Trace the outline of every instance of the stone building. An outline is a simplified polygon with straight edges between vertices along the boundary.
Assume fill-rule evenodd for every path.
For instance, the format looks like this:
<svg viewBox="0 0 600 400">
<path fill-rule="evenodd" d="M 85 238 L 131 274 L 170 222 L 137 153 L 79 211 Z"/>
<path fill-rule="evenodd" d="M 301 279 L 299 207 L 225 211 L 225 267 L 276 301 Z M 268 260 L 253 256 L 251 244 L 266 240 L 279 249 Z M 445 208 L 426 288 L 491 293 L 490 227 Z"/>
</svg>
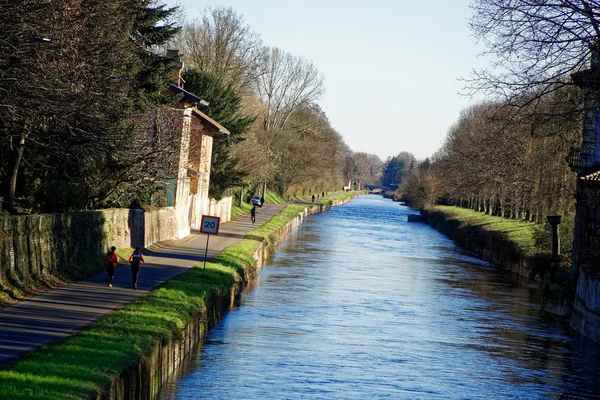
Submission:
<svg viewBox="0 0 600 400">
<path fill-rule="evenodd" d="M 578 331 L 595 341 L 600 342 L 600 182 L 600 59 L 597 51 L 594 50 L 590 69 L 578 72 L 572 75 L 573 81 L 584 90 L 586 101 L 586 114 L 584 120 L 581 149 L 570 155 L 569 160 L 572 167 L 577 174 L 577 184 L 576 199 L 577 203 L 573 251 L 573 271 L 577 280 L 576 291 L 571 319 L 571 326 Z"/>
<path fill-rule="evenodd" d="M 180 98 L 178 102 L 167 106 L 171 109 L 171 115 L 179 116 L 175 119 L 181 130 L 179 149 L 179 159 L 176 173 L 173 197 L 177 217 L 178 237 L 184 237 L 190 234 L 191 229 L 199 229 L 202 214 L 220 216 L 222 223 L 230 220 L 232 201 L 231 197 L 225 197 L 219 202 L 209 198 L 209 188 L 213 141 L 225 139 L 229 134 L 228 130 L 203 112 L 198 108 L 209 103 L 182 88 L 184 83 L 181 77 L 183 62 L 175 61 L 179 55 L 177 50 L 169 50 L 166 56 L 174 58 L 174 70 L 172 84 L 167 91 L 167 95 L 176 95 Z"/>
</svg>

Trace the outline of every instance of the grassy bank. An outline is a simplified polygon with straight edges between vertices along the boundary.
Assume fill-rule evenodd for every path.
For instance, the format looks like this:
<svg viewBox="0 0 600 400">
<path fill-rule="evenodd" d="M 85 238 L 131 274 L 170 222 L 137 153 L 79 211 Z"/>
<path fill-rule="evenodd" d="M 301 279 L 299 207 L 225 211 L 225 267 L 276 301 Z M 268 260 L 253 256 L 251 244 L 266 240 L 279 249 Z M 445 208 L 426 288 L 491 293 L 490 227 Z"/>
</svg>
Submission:
<svg viewBox="0 0 600 400">
<path fill-rule="evenodd" d="M 475 252 L 482 258 L 492 262 L 516 275 L 539 283 L 539 293 L 542 303 L 550 306 L 571 304 L 575 291 L 575 286 L 570 269 L 570 254 L 573 230 L 573 221 L 567 218 L 561 225 L 561 245 L 563 253 L 558 263 L 551 263 L 550 227 L 531 222 L 502 218 L 467 209 L 447 206 L 437 206 L 433 209 L 424 211 L 423 215 L 429 224 L 452 239 L 459 245 Z"/>
<path fill-rule="evenodd" d="M 304 206 L 290 205 L 264 225 L 250 232 L 241 242 L 226 249 L 216 258 L 207 263 L 205 274 L 200 264 L 165 284 L 151 293 L 92 325 L 80 333 L 31 353 L 11 366 L 0 369 L 0 399 L 83 399 L 107 389 L 112 379 L 149 352 L 154 344 L 161 340 L 169 341 L 174 339 L 179 331 L 202 309 L 208 299 L 216 293 L 226 293 L 236 281 L 240 281 L 256 263 L 252 256 L 262 242 L 270 244 L 276 240 L 277 232 L 302 211 Z M 320 204 L 330 204 L 333 199 L 323 199 Z M 344 199 L 353 195 L 346 194 L 337 198 Z"/>
<path fill-rule="evenodd" d="M 490 216 L 485 214 L 466 209 L 439 206 L 432 209 L 422 211 L 422 215 L 429 224 L 450 238 L 458 245 L 474 252 L 480 257 L 497 265 L 502 268 L 530 281 L 546 274 L 542 269 L 549 265 L 549 253 L 539 257 L 534 244 L 535 224 L 533 223 Z M 539 258 L 540 262 L 530 262 Z"/>
<path fill-rule="evenodd" d="M 485 231 L 496 232 L 506 236 L 506 239 L 512 242 L 521 251 L 524 256 L 533 256 L 538 250 L 535 246 L 536 224 L 526 221 L 509 219 L 496 216 L 492 216 L 479 212 L 468 209 L 450 206 L 436 206 L 436 208 L 452 219 L 460 221 L 463 226 L 469 226 L 478 227 Z"/>
</svg>

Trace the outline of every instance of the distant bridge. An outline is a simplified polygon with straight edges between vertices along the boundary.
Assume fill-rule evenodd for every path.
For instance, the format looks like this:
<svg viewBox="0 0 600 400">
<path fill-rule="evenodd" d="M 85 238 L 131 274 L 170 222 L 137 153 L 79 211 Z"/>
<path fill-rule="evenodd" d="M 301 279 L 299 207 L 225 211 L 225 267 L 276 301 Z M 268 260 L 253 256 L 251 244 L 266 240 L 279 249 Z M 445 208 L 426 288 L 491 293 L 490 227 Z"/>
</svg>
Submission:
<svg viewBox="0 0 600 400">
<path fill-rule="evenodd" d="M 373 191 L 376 189 L 380 189 L 383 191 L 390 191 L 390 187 L 386 186 L 378 185 L 364 185 L 364 188 L 367 189 L 372 192 Z"/>
</svg>

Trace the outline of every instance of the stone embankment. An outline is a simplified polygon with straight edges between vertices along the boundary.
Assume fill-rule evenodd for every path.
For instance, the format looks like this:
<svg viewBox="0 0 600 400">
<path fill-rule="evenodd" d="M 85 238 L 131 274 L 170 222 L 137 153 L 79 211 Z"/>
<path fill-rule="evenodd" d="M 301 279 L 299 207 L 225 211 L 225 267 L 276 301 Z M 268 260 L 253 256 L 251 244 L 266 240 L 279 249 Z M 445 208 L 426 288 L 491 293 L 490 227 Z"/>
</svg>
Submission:
<svg viewBox="0 0 600 400">
<path fill-rule="evenodd" d="M 481 226 L 464 224 L 462 221 L 448 217 L 446 214 L 438 210 L 433 209 L 420 211 L 424 220 L 434 228 L 450 238 L 458 245 L 476 253 L 480 258 L 493 263 L 503 269 L 511 273 L 513 279 L 519 284 L 531 282 L 530 269 L 527 264 L 527 256 L 519 249 L 517 245 L 500 232 L 484 230 Z"/>
<path fill-rule="evenodd" d="M 97 400 L 104 399 L 116 400 L 127 399 L 155 399 L 166 383 L 174 379 L 183 372 L 198 349 L 208 330 L 220 320 L 234 303 L 245 286 L 255 281 L 263 265 L 275 251 L 275 247 L 285 235 L 300 225 L 303 218 L 309 215 L 329 210 L 333 206 L 341 205 L 356 197 L 355 196 L 340 200 L 333 199 L 330 204 L 307 205 L 301 213 L 276 232 L 273 241 L 261 243 L 253 255 L 255 262 L 252 267 L 246 269 L 244 279 L 235 283 L 225 292 L 214 291 L 207 299 L 204 305 L 186 326 L 173 335 L 174 339 L 170 341 L 162 341 L 154 345 L 150 354 L 145 355 L 114 379 L 108 391 L 99 393 L 94 396 Z"/>
</svg>

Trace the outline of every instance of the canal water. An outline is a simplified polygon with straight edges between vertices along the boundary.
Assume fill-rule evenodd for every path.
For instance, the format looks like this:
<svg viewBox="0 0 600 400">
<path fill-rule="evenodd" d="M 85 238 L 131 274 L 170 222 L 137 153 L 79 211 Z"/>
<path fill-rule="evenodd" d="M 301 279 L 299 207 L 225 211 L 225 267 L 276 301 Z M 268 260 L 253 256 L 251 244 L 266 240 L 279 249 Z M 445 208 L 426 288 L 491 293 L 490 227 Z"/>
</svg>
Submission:
<svg viewBox="0 0 600 400">
<path fill-rule="evenodd" d="M 244 293 L 240 305 L 208 333 L 207 340 L 186 374 L 164 390 L 163 400 L 207 398 L 212 399 L 600 399 L 600 346 L 581 337 L 564 324 L 542 317 L 532 289 L 514 287 L 508 277 L 494 267 L 477 259 L 425 224 L 406 222 L 410 209 L 377 196 L 362 196 L 350 203 L 310 217 L 280 245 L 273 259 L 263 268 L 257 285 Z"/>
</svg>

